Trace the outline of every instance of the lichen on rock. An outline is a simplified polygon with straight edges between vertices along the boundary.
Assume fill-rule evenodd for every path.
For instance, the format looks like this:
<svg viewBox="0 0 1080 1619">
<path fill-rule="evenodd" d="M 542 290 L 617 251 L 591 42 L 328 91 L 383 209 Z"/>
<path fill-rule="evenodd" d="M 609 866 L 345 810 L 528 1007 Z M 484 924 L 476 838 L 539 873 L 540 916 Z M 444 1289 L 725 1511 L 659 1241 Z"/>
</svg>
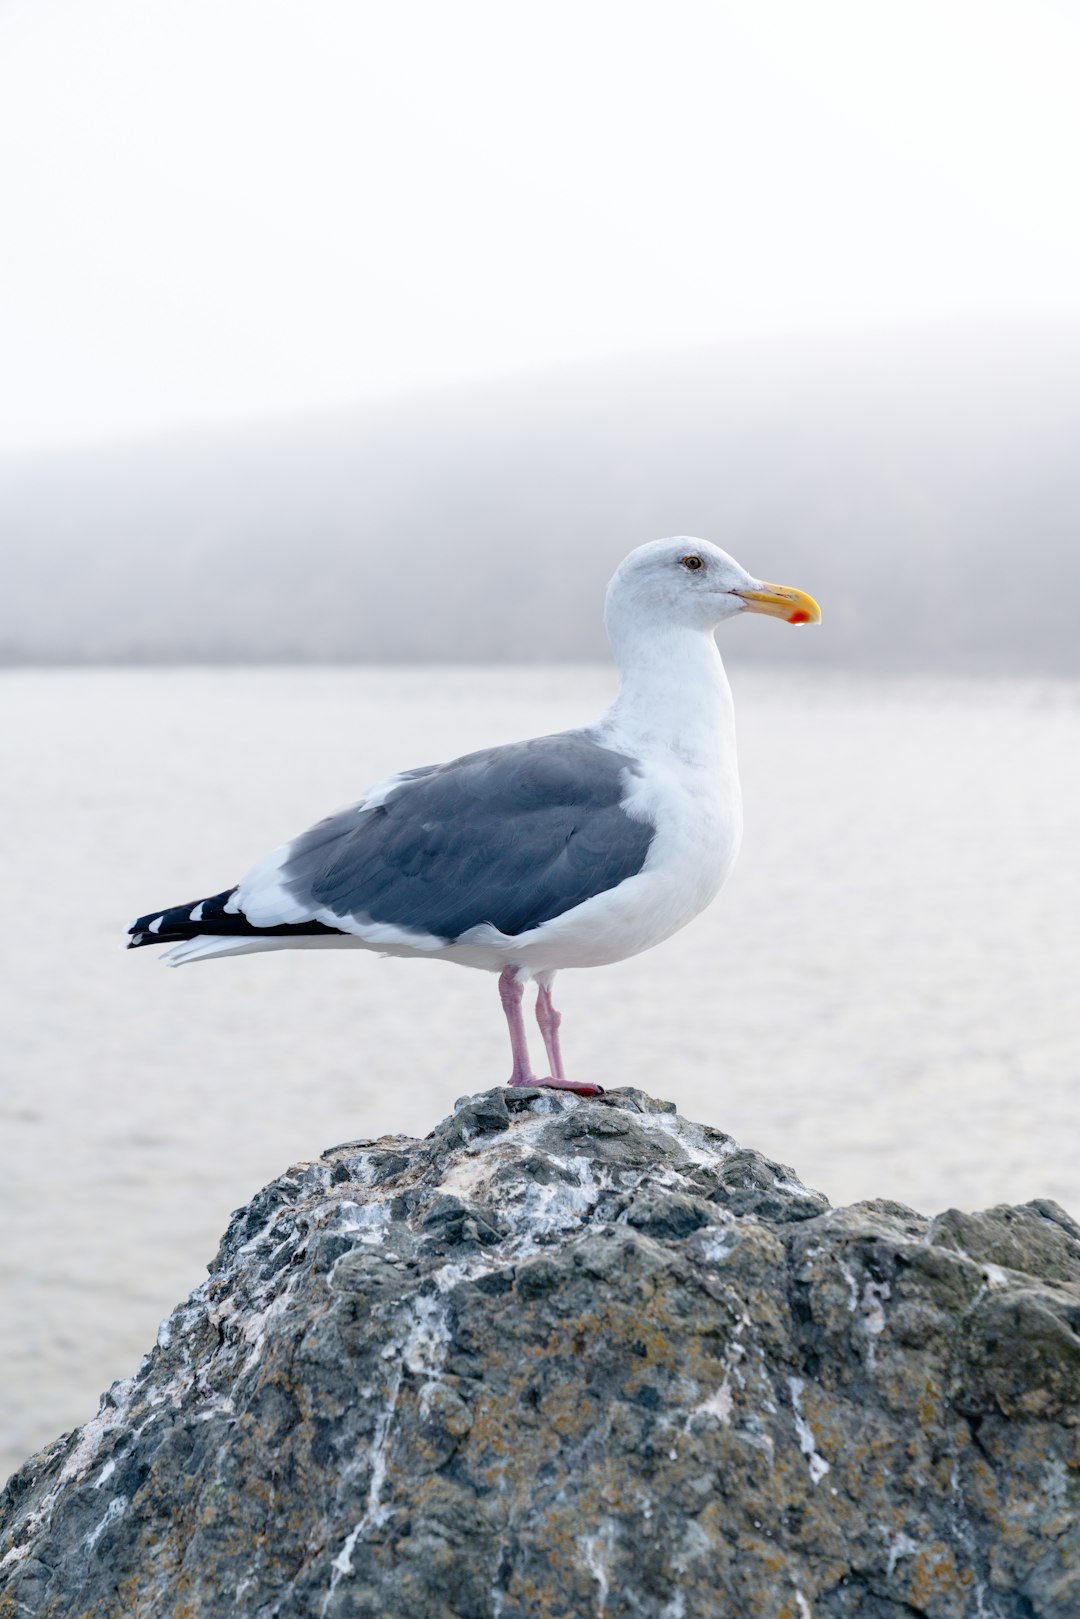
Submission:
<svg viewBox="0 0 1080 1619">
<path fill-rule="evenodd" d="M 1075 1619 L 1080 1612 L 1080 1229 L 1051 1202 L 927 1219 L 888 1201 L 835 1210 L 781 1166 L 632 1089 L 588 1101 L 562 1093 L 498 1090 L 468 1098 L 427 1138 L 351 1142 L 291 1169 L 235 1214 L 205 1283 L 167 1320 L 135 1376 L 109 1390 L 96 1417 L 16 1472 L 0 1500 L 0 1616 L 247 1616 L 260 1619 L 828 1619 Z"/>
</svg>

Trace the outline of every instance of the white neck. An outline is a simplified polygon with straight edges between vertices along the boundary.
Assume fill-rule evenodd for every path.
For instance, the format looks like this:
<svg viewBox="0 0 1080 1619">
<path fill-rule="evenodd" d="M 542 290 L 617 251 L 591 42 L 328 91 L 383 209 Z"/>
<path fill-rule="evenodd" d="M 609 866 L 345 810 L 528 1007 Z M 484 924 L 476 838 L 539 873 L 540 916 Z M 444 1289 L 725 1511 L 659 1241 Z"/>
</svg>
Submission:
<svg viewBox="0 0 1080 1619">
<path fill-rule="evenodd" d="M 701 768 L 736 767 L 736 753 L 733 702 L 723 664 L 711 631 L 683 626 L 651 626 L 647 629 L 609 624 L 609 632 L 621 676 L 618 695 L 600 725 L 613 747 L 623 746 L 638 754 L 667 754 L 683 764 Z"/>
</svg>

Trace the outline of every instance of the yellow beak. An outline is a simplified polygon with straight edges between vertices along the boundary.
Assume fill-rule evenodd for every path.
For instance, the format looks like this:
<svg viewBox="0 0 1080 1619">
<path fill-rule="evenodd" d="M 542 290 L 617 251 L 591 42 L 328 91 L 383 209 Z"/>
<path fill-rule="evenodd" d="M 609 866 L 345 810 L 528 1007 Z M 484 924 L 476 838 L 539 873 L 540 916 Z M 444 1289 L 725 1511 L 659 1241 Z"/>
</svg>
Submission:
<svg viewBox="0 0 1080 1619">
<path fill-rule="evenodd" d="M 732 592 L 747 602 L 750 611 L 781 618 L 792 624 L 821 623 L 821 611 L 817 602 L 809 595 L 793 588 L 783 587 L 763 582 L 760 589 L 737 590 Z"/>
</svg>

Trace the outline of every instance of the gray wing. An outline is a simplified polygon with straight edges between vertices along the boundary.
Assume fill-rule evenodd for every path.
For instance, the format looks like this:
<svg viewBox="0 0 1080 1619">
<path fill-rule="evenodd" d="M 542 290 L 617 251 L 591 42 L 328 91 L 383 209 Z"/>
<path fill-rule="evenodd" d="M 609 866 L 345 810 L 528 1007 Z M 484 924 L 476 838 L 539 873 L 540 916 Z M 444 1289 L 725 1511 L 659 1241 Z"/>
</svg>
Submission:
<svg viewBox="0 0 1080 1619">
<path fill-rule="evenodd" d="M 342 924 L 377 922 L 453 940 L 477 925 L 488 922 L 508 936 L 523 934 L 640 872 L 655 832 L 654 825 L 629 815 L 622 806 L 636 761 L 602 746 L 581 730 L 491 749 L 410 774 L 379 803 L 357 805 L 318 824 L 287 847 L 277 878 L 290 900 L 310 914 L 331 912 Z"/>
</svg>

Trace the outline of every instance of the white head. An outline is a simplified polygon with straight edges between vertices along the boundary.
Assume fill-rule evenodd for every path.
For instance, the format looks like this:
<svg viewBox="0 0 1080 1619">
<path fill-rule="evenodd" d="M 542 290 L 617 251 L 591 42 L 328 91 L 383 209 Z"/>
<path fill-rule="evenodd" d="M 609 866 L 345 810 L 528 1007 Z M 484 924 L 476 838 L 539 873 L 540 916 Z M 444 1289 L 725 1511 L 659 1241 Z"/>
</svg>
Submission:
<svg viewBox="0 0 1080 1619">
<path fill-rule="evenodd" d="M 632 635 L 655 630 L 687 628 L 709 634 L 725 619 L 746 611 L 781 617 L 794 624 L 820 622 L 821 611 L 814 599 L 800 591 L 767 583 L 753 577 L 722 549 L 706 541 L 689 537 L 675 537 L 644 544 L 626 556 L 609 583 L 605 606 L 605 623 L 613 645 Z"/>
</svg>

